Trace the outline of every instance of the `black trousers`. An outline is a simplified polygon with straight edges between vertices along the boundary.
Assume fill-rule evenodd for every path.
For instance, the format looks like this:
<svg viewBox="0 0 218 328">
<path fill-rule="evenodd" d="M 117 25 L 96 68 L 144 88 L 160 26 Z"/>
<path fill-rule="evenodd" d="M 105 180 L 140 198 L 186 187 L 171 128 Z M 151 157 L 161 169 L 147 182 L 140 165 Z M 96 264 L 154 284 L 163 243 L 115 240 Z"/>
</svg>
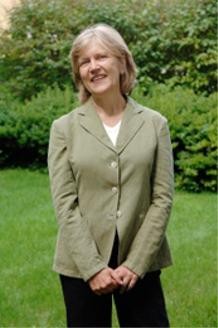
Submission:
<svg viewBox="0 0 218 328">
<path fill-rule="evenodd" d="M 160 280 L 160 271 L 154 271 L 156 272 L 147 273 L 143 279 L 139 279 L 133 289 L 122 294 L 118 290 L 113 293 L 115 303 L 120 327 L 169 327 L 169 323 L 167 315 L 163 293 Z M 67 319 L 67 327 L 111 327 L 112 305 L 112 294 L 97 296 L 91 289 L 88 284 L 81 279 L 60 275 L 60 278 L 65 302 Z M 109 266 L 113 268 L 117 267 L 117 262 L 118 240 L 116 235 L 116 237 Z"/>
</svg>

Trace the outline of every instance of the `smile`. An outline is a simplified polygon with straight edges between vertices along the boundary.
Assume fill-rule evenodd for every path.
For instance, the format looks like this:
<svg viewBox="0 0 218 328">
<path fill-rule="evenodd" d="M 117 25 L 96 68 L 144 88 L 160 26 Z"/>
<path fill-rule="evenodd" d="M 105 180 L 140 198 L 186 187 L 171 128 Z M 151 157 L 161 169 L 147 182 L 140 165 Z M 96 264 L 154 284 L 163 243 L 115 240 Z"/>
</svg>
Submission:
<svg viewBox="0 0 218 328">
<path fill-rule="evenodd" d="M 91 82 L 94 82 L 102 79 L 106 77 L 106 75 L 100 74 L 102 75 L 97 75 L 92 78 L 91 77 Z"/>
</svg>

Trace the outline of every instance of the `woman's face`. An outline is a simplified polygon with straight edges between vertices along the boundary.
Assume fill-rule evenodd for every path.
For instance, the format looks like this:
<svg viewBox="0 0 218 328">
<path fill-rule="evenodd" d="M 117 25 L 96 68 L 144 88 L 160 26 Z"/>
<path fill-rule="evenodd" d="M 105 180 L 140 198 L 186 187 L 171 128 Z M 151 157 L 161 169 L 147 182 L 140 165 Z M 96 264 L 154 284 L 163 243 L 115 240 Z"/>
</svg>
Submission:
<svg viewBox="0 0 218 328">
<path fill-rule="evenodd" d="M 78 62 L 79 66 L 79 72 L 81 80 L 85 88 L 94 96 L 104 96 L 111 93 L 120 93 L 120 74 L 122 69 L 122 65 L 120 60 L 114 56 L 109 53 L 102 45 L 94 40 L 89 43 L 82 51 L 79 58 Z"/>
</svg>

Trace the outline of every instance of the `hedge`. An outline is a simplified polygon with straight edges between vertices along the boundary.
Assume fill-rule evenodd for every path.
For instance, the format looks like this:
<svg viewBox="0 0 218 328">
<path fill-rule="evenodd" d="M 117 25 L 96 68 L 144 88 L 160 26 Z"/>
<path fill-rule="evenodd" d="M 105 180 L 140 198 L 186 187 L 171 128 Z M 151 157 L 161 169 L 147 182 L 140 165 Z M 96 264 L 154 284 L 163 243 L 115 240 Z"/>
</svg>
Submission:
<svg viewBox="0 0 218 328">
<path fill-rule="evenodd" d="M 216 167 L 217 163 L 217 93 L 213 93 L 208 97 L 197 95 L 191 90 L 178 87 L 172 91 L 168 85 L 158 85 L 150 91 L 148 96 L 143 96 L 139 89 L 135 91 L 135 96 L 138 101 L 147 106 L 157 110 L 163 114 L 168 119 L 170 128 L 174 154 L 176 178 L 176 186 L 182 189 L 193 191 L 207 190 L 216 191 L 217 171 Z"/>
<path fill-rule="evenodd" d="M 49 129 L 53 120 L 70 111 L 74 107 L 76 106 L 76 97 L 73 93 L 72 88 L 68 87 L 61 91 L 58 87 L 53 88 L 49 88 L 44 92 L 40 93 L 30 101 L 25 103 L 9 101 L 8 97 L 0 102 L 0 164 L 2 167 L 9 166 L 26 166 L 28 165 L 37 167 L 46 165 L 47 152 L 49 136 Z"/>
<path fill-rule="evenodd" d="M 204 93 L 208 95 L 216 90 L 217 46 L 217 5 L 216 0 L 179 0 L 175 1 L 169 0 L 146 1 L 136 0 L 92 0 L 75 1 L 69 0 L 22 0 L 21 4 L 11 12 L 11 24 L 9 30 L 3 32 L 0 36 L 0 83 L 6 85 L 15 96 L 23 100 L 28 99 L 55 83 L 63 88 L 66 83 L 71 83 L 70 65 L 68 55 L 73 40 L 80 30 L 91 24 L 102 22 L 110 24 L 119 30 L 128 44 L 133 54 L 138 67 L 138 80 L 144 93 L 148 92 L 151 84 L 155 82 L 162 83 L 170 80 L 172 86 L 181 85 L 191 88 L 197 93 Z"/>
<path fill-rule="evenodd" d="M 157 85 L 151 89 L 149 95 L 143 96 L 143 90 L 139 87 L 135 89 L 133 96 L 137 101 L 149 107 L 159 111 L 168 118 L 171 134 L 173 146 L 175 163 L 176 187 L 192 191 L 197 191 L 206 190 L 215 191 L 216 187 L 216 144 L 217 140 L 216 129 L 216 116 L 217 96 L 216 92 L 208 97 L 201 96 L 197 96 L 193 91 L 179 87 L 172 91 L 169 86 L 163 85 Z M 56 86 L 55 88 L 49 88 L 24 104 L 17 101 L 10 101 L 11 95 L 5 94 L 5 98 L 0 101 L 0 163 L 1 167 L 23 165 L 46 166 L 47 152 L 50 125 L 53 120 L 74 108 L 78 105 L 77 97 L 70 86 L 67 86 L 62 90 Z"/>
</svg>

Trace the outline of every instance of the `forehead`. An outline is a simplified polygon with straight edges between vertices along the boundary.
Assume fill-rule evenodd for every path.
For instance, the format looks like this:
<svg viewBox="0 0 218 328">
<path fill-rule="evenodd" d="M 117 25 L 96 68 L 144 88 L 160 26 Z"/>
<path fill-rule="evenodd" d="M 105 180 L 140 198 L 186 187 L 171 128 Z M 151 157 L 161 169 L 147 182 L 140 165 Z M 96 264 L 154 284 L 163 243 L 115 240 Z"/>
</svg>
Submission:
<svg viewBox="0 0 218 328">
<path fill-rule="evenodd" d="M 93 38 L 89 40 L 86 40 L 82 46 L 79 52 L 79 58 L 84 57 L 90 56 L 96 54 L 94 53 L 99 53 L 104 52 L 112 54 L 112 50 L 111 49 L 107 44 L 102 41 L 95 38 Z"/>
</svg>

